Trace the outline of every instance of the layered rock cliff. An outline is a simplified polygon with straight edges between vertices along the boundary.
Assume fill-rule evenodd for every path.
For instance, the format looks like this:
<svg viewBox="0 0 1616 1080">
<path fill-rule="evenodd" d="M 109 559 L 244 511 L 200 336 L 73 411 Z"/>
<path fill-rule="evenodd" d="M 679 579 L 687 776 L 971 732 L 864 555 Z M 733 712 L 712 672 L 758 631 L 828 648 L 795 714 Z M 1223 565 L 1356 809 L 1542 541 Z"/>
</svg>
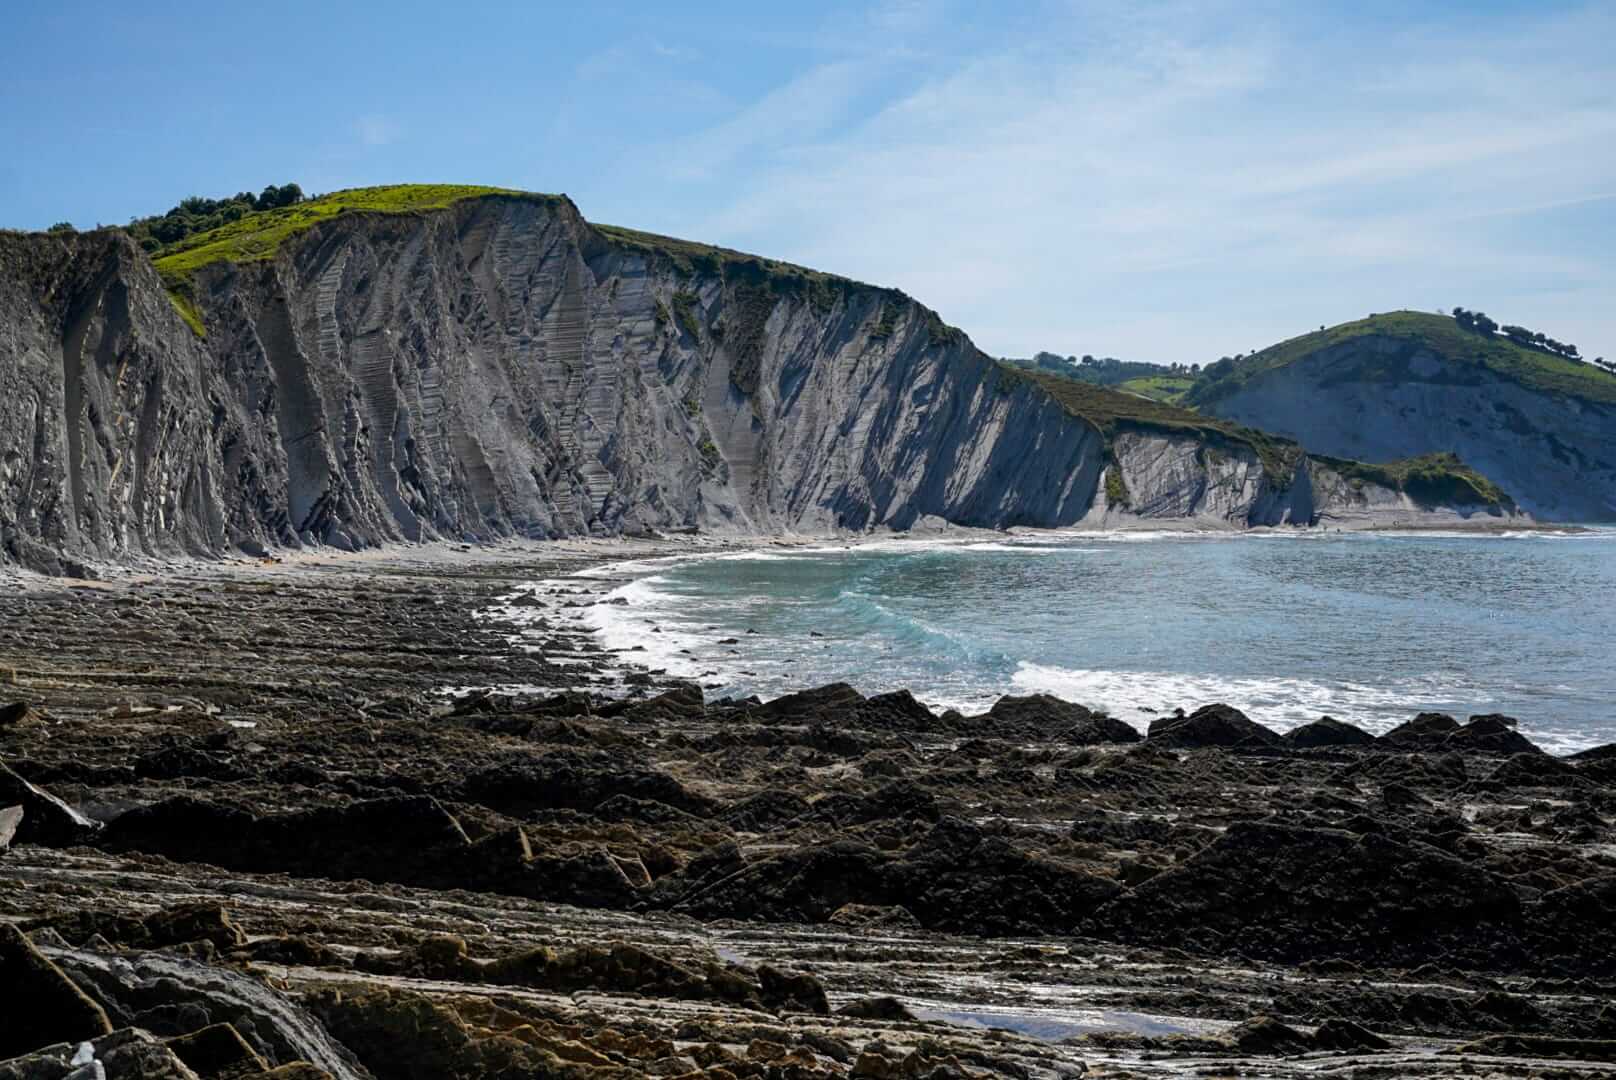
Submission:
<svg viewBox="0 0 1616 1080">
<path fill-rule="evenodd" d="M 1307 523 L 1342 515 L 1394 520 L 1428 511 L 1392 490 L 1314 483 L 1318 462 L 1266 459 L 1236 442 L 1209 449 L 1204 433 L 1138 425 L 1111 430 L 1056 400 L 1044 385 L 1002 368 L 925 308 L 899 293 L 718 249 L 590 226 L 564 197 L 486 195 L 423 214 L 341 213 L 287 238 L 268 259 L 203 265 L 186 282 L 185 307 L 206 332 L 199 337 L 180 315 L 153 263 L 116 230 L 73 236 L 0 234 L 0 558 L 50 570 L 78 561 L 320 544 L 349 548 L 399 541 L 702 530 L 765 533 L 908 528 L 928 518 L 981 526 L 1057 526 L 1141 517 L 1193 517 L 1229 525 Z"/>
<path fill-rule="evenodd" d="M 1249 371 L 1199 389 L 1197 404 L 1206 413 L 1296 439 L 1311 452 L 1380 463 L 1436 452 L 1452 452 L 1509 492 L 1519 505 L 1540 520 L 1572 522 L 1616 521 L 1616 377 L 1592 367 L 1461 334 L 1450 319 L 1413 312 L 1366 320 L 1362 330 L 1337 341 L 1300 342 L 1283 362 Z M 1517 352 L 1510 367 L 1479 353 L 1488 348 Z"/>
</svg>

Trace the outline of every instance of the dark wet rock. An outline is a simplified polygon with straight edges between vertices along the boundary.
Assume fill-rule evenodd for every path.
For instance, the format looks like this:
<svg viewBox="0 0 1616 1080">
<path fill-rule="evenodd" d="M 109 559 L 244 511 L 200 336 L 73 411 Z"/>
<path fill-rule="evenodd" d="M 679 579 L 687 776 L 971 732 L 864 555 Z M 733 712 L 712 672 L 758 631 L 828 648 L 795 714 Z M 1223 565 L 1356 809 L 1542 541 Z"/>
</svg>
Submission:
<svg viewBox="0 0 1616 1080">
<path fill-rule="evenodd" d="M 404 796 L 260 817 L 240 808 L 217 805 L 183 797 L 126 813 L 111 823 L 101 843 L 112 850 L 141 850 L 188 862 L 204 862 L 239 870 L 283 870 L 325 877 L 407 882 L 438 881 L 445 875 L 444 852 L 464 851 L 471 844 L 457 821 L 434 799 L 423 796 Z"/>
<path fill-rule="evenodd" d="M 1496 991 L 1487 991 L 1469 1004 L 1469 1010 L 1479 1026 L 1500 1027 L 1515 1031 L 1529 1031 L 1541 1029 L 1546 1021 L 1544 1015 L 1527 997 Z"/>
<path fill-rule="evenodd" d="M 166 1047 L 203 1080 L 243 1080 L 269 1071 L 269 1064 L 240 1034 L 230 1023 L 217 1023 L 187 1034 L 166 1040 Z"/>
<path fill-rule="evenodd" d="M 1324 715 L 1318 720 L 1286 732 L 1282 737 L 1284 744 L 1295 749 L 1310 749 L 1324 747 L 1360 747 L 1372 745 L 1376 740 L 1374 735 L 1355 726 Z"/>
<path fill-rule="evenodd" d="M 752 714 L 761 719 L 800 723 L 817 722 L 848 727 L 846 721 L 860 710 L 867 699 L 847 683 L 835 683 L 820 687 L 788 694 L 753 708 Z"/>
<path fill-rule="evenodd" d="M 109 850 L 153 852 L 178 861 L 205 863 L 243 871 L 279 871 L 314 877 L 392 882 L 439 888 L 471 888 L 590 906 L 628 906 L 639 893 L 620 862 L 596 847 L 565 850 L 533 849 L 520 829 L 506 829 L 471 843 L 458 821 L 433 799 L 422 795 L 372 800 L 258 818 L 247 810 L 182 797 L 130 812 L 112 822 L 101 842 Z"/>
<path fill-rule="evenodd" d="M 19 701 L 0 706 L 0 733 L 43 722 L 41 715 L 26 702 Z"/>
<path fill-rule="evenodd" d="M 698 720 L 705 716 L 704 693 L 698 685 L 685 683 L 645 700 L 618 702 L 604 707 L 599 711 L 605 717 L 620 717 L 628 723 L 659 723 Z"/>
<path fill-rule="evenodd" d="M 41 953 L 20 930 L 10 924 L 0 923 L 0 987 L 4 988 L 4 1003 L 0 1005 L 0 1059 L 17 1057 L 54 1043 L 88 1041 L 113 1031 L 105 1010 L 81 990 L 59 967 Z"/>
<path fill-rule="evenodd" d="M 735 841 L 726 841 L 702 850 L 686 864 L 655 882 L 641 901 L 649 907 L 658 908 L 670 907 L 685 897 L 694 895 L 745 870 L 748 864 Z"/>
<path fill-rule="evenodd" d="M 1470 775 L 1463 756 L 1455 753 L 1415 753 L 1370 754 L 1343 769 L 1339 775 L 1344 782 L 1361 778 L 1381 784 L 1394 783 L 1415 789 L 1428 791 L 1460 786 L 1468 782 Z"/>
<path fill-rule="evenodd" d="M 764 963 L 757 970 L 761 999 L 765 1005 L 778 1011 L 802 1012 L 823 1015 L 830 1013 L 827 995 L 823 984 L 812 975 L 800 972 L 788 972 Z"/>
<path fill-rule="evenodd" d="M 984 728 L 998 736 L 1057 740 L 1082 745 L 1139 742 L 1141 737 L 1137 729 L 1123 721 L 1047 694 L 1038 693 L 1030 695 L 1001 697 L 986 714 Z"/>
<path fill-rule="evenodd" d="M 744 918 L 783 922 L 822 922 L 843 905 L 856 902 L 880 904 L 886 902 L 885 874 L 891 858 L 869 845 L 848 839 L 825 844 L 798 848 L 750 864 L 740 871 L 709 886 L 693 889 L 676 903 L 675 910 L 706 918 Z"/>
<path fill-rule="evenodd" d="M 906 688 L 888 693 L 872 696 L 857 706 L 856 714 L 859 725 L 879 730 L 896 731 L 929 732 L 937 729 L 937 717 L 923 704 L 915 699 Z"/>
<path fill-rule="evenodd" d="M 1429 811 L 1434 805 L 1431 800 L 1403 784 L 1389 783 L 1380 790 L 1380 801 L 1389 808 L 1397 810 L 1406 810 Z"/>
<path fill-rule="evenodd" d="M 252 775 L 251 771 L 238 762 L 233 755 L 192 746 L 172 746 L 143 756 L 135 761 L 134 768 L 137 777 L 144 779 L 173 779 L 185 777 L 196 777 L 225 782 L 244 779 Z"/>
<path fill-rule="evenodd" d="M 345 990 L 333 988 L 313 991 L 305 999 L 310 1009 L 333 1036 L 351 1050 L 376 1080 L 473 1080 L 486 1077 L 507 1080 L 537 1076 L 600 1080 L 629 1080 L 637 1071 L 613 1065 L 611 1058 L 573 1040 L 533 1031 L 525 1039 L 511 1036 L 520 1021 L 505 1018 L 490 1004 L 459 998 L 436 1000 L 408 990 Z"/>
<path fill-rule="evenodd" d="M 822 723 L 815 722 L 806 729 L 796 744 L 808 747 L 843 758 L 854 758 L 861 757 L 875 750 L 891 745 L 887 740 L 875 739 L 850 731 L 841 730 Z"/>
<path fill-rule="evenodd" d="M 1381 737 L 1381 742 L 1388 746 L 1406 750 L 1437 750 L 1442 748 L 1449 737 L 1459 730 L 1460 724 L 1450 715 L 1432 712 L 1425 712 L 1391 730 Z"/>
<path fill-rule="evenodd" d="M 1094 713 L 1086 720 L 1076 725 L 1062 736 L 1061 740 L 1080 745 L 1120 744 L 1139 743 L 1144 738 L 1133 725 L 1104 713 Z"/>
<path fill-rule="evenodd" d="M 249 943 L 244 950 L 254 962 L 310 967 L 347 967 L 348 963 L 343 957 L 323 943 L 305 935 L 286 935 L 272 938 L 262 938 Z"/>
<path fill-rule="evenodd" d="M 1074 820 L 1069 833 L 1072 839 L 1124 850 L 1132 850 L 1140 844 L 1161 844 L 1169 841 L 1176 829 L 1172 823 L 1164 819 L 1114 814 L 1106 814 Z"/>
<path fill-rule="evenodd" d="M 652 996 L 699 999 L 711 996 L 703 975 L 643 948 L 625 943 L 614 943 L 608 946 L 590 946 L 564 951 L 542 948 L 502 957 L 480 968 L 481 981 L 567 993 L 585 990 L 640 993 Z M 424 973 L 438 977 L 462 978 L 479 969 L 465 964 L 446 966 L 441 963 L 423 968 Z"/>
<path fill-rule="evenodd" d="M 806 814 L 811 808 L 807 800 L 793 792 L 771 787 L 733 805 L 719 815 L 719 820 L 738 831 L 751 832 L 764 832 L 784 825 Z"/>
<path fill-rule="evenodd" d="M 1121 891 L 1115 882 L 1022 850 L 1002 837 L 960 819 L 945 818 L 888 872 L 890 902 L 902 903 L 928 928 L 976 934 L 1041 933 L 1071 933 L 1091 911 Z"/>
<path fill-rule="evenodd" d="M 1160 718 L 1150 723 L 1148 741 L 1155 746 L 1186 749 L 1217 747 L 1232 749 L 1268 748 L 1280 745 L 1281 739 L 1277 733 L 1252 721 L 1236 708 L 1222 704 L 1212 704 L 1200 708 L 1188 715 Z"/>
<path fill-rule="evenodd" d="M 1616 910 L 1616 873 L 1604 873 L 1546 892 L 1531 906 L 1529 924 L 1534 953 L 1545 967 L 1558 966 L 1560 970 L 1585 973 L 1609 977 L 1616 974 L 1616 928 L 1609 913 Z"/>
<path fill-rule="evenodd" d="M 246 935 L 235 925 L 226 909 L 217 904 L 198 903 L 170 907 L 143 917 L 87 910 L 79 911 L 30 923 L 27 929 L 50 928 L 71 944 L 81 945 L 97 936 L 115 945 L 136 949 L 151 949 L 204 941 L 222 951 L 246 945 Z"/>
<path fill-rule="evenodd" d="M 866 795 L 830 795 L 811 805 L 806 820 L 831 823 L 843 828 L 868 822 L 912 820 L 936 822 L 942 813 L 938 798 L 926 789 L 910 781 L 896 781 Z"/>
<path fill-rule="evenodd" d="M 916 1020 L 915 1014 L 898 999 L 888 996 L 858 999 L 836 1010 L 837 1015 L 860 1019 L 896 1022 L 911 1022 Z"/>
<path fill-rule="evenodd" d="M 520 711 L 531 717 L 562 718 L 585 717 L 592 715 L 594 711 L 593 699 L 587 694 L 576 691 L 566 691 L 523 704 Z"/>
<path fill-rule="evenodd" d="M 989 710 L 988 716 L 1001 724 L 1019 729 L 1061 729 L 1074 727 L 1087 721 L 1094 715 L 1087 707 L 1067 702 L 1048 694 L 1036 693 L 1031 695 L 1019 696 L 1010 695 L 999 698 Z"/>
<path fill-rule="evenodd" d="M 715 827 L 715 823 L 664 803 L 655 800 L 638 798 L 624 794 L 609 797 L 591 811 L 593 816 L 603 821 L 636 823 L 652 825 L 675 826 L 694 829 L 709 829 Z"/>
<path fill-rule="evenodd" d="M 89 1041 L 93 1064 L 74 1065 L 84 1043 L 75 1041 L 43 1047 L 26 1056 L 0 1063 L 0 1080 L 93 1080 L 104 1075 L 112 1080 L 199 1080 L 199 1073 L 192 1070 L 167 1046 L 146 1031 L 130 1028 L 122 1028 Z M 256 1080 L 273 1077 L 277 1080 L 305 1080 L 301 1075 L 278 1071 L 201 1076 L 200 1080 L 234 1080 L 235 1076 L 251 1076 Z M 330 1080 L 329 1076 L 317 1070 L 307 1080 Z"/>
<path fill-rule="evenodd" d="M 1319 1050 L 1352 1052 L 1385 1050 L 1391 1048 L 1391 1043 L 1362 1026 L 1349 1020 L 1330 1018 L 1322 1022 L 1312 1035 L 1311 1042 Z"/>
<path fill-rule="evenodd" d="M 1233 1027 L 1224 1033 L 1224 1038 L 1242 1052 L 1248 1054 L 1285 1056 L 1309 1052 L 1313 1047 L 1310 1039 L 1295 1029 L 1271 1017 L 1258 1016 Z"/>
<path fill-rule="evenodd" d="M 21 805 L 24 815 L 13 837 L 13 843 L 64 847 L 89 842 L 101 828 L 99 823 L 91 820 L 49 792 L 29 782 L 6 765 L 0 762 L 0 806 Z"/>
<path fill-rule="evenodd" d="M 879 906 L 853 903 L 838 908 L 828 919 L 829 924 L 853 928 L 902 930 L 921 929 L 921 924 L 908 909 L 900 905 Z"/>
<path fill-rule="evenodd" d="M 558 809 L 590 810 L 616 794 L 657 801 L 699 816 L 710 817 L 721 809 L 715 801 L 688 791 L 674 776 L 624 760 L 623 754 L 557 751 L 536 756 L 512 760 L 473 772 L 457 784 L 454 795 L 461 801 L 476 803 L 518 818 L 539 810 Z"/>
<path fill-rule="evenodd" d="M 1335 829 L 1314 829 L 1241 822 L 1186 862 L 1147 881 L 1101 911 L 1094 920 L 1101 932 L 1127 940 L 1294 962 L 1319 956 L 1407 960 L 1442 955 L 1454 949 L 1495 962 L 1514 951 L 1521 910 L 1515 892 L 1494 875 L 1427 845 Z"/>
<path fill-rule="evenodd" d="M 1487 1057 L 1540 1058 L 1610 1063 L 1616 1061 L 1616 1040 L 1584 1040 L 1513 1034 L 1502 1034 L 1488 1036 L 1453 1048 L 1446 1053 Z"/>
<path fill-rule="evenodd" d="M 1534 749 L 1531 753 L 1516 753 L 1499 764 L 1486 778 L 1487 783 L 1508 789 L 1526 787 L 1562 787 L 1573 781 L 1578 775 L 1577 768 L 1563 760 Z"/>
<path fill-rule="evenodd" d="M 1516 730 L 1517 720 L 1500 714 L 1474 715 L 1467 724 L 1452 733 L 1442 744 L 1446 749 L 1469 753 L 1480 753 L 1500 756 L 1544 753 L 1537 746 Z"/>
</svg>

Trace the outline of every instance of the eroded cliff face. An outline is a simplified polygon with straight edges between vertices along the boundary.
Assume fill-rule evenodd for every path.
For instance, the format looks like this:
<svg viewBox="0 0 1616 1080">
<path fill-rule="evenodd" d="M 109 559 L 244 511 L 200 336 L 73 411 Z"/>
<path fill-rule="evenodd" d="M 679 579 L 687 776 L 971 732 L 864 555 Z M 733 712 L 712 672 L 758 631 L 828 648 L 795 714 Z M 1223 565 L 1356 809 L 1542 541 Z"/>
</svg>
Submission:
<svg viewBox="0 0 1616 1080">
<path fill-rule="evenodd" d="M 219 381 L 211 359 L 175 314 L 148 261 L 120 235 L 106 232 L 66 238 L 0 235 L 0 558 L 50 570 L 76 559 L 152 550 L 203 555 L 222 549 L 226 500 L 216 448 L 219 411 L 214 394 Z"/>
<path fill-rule="evenodd" d="M 1218 456 L 1190 437 L 1136 433 L 1112 439 L 976 350 L 965 337 L 901 294 L 759 262 L 692 260 L 592 228 L 565 199 L 489 196 L 423 215 L 344 214 L 290 241 L 273 261 L 206 267 L 194 284 L 208 336 L 199 340 L 176 314 L 153 266 L 120 234 L 0 236 L 0 558 L 59 571 L 80 560 L 215 553 L 317 543 L 349 548 L 398 541 L 633 533 L 673 530 L 824 534 L 941 520 L 965 525 L 1053 527 L 1128 517 L 1193 517 L 1234 526 L 1314 521 L 1332 508 L 1310 483 L 1266 475 L 1256 457 Z M 1100 478 L 1113 459 L 1128 478 L 1129 506 L 1107 506 Z"/>
<path fill-rule="evenodd" d="M 1523 509 L 1539 520 L 1576 522 L 1616 520 L 1616 410 L 1569 396 L 1533 391 L 1476 365 L 1460 364 L 1395 337 L 1372 336 L 1327 349 L 1283 367 L 1255 376 L 1237 392 L 1204 406 L 1204 411 L 1297 440 L 1311 452 L 1379 463 L 1449 450 L 1509 492 Z"/>
</svg>

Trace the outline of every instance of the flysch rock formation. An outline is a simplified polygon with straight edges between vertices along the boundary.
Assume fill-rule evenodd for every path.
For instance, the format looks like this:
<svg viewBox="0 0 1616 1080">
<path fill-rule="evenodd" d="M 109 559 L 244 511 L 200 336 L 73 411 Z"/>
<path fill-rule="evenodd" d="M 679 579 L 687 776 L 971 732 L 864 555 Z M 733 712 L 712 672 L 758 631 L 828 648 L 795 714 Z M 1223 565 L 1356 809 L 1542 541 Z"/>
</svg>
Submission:
<svg viewBox="0 0 1616 1080">
<path fill-rule="evenodd" d="M 1312 452 L 1365 461 L 1381 462 L 1450 451 L 1509 492 L 1521 507 L 1538 519 L 1569 522 L 1616 520 L 1616 408 L 1573 396 L 1536 391 L 1480 366 L 1454 360 L 1416 342 L 1386 333 L 1350 340 L 1257 375 L 1232 394 L 1203 404 L 1205 412 L 1301 441 Z"/>
<path fill-rule="evenodd" d="M 80 563 L 324 544 L 348 549 L 401 541 L 637 534 L 659 531 L 823 534 L 942 521 L 973 526 L 1061 526 L 1178 517 L 1229 527 L 1290 523 L 1387 524 L 1469 517 L 1482 507 L 1417 507 L 1396 491 L 1347 483 L 1305 458 L 1288 475 L 1270 475 L 1254 453 L 1209 452 L 1194 435 L 1143 430 L 1108 438 L 903 294 L 745 256 L 592 227 L 564 196 L 483 196 L 426 214 L 342 214 L 288 240 L 271 260 L 203 267 L 194 288 L 207 335 L 199 338 L 178 315 L 151 260 L 114 229 L 78 235 L 0 234 L 0 561 L 71 574 Z M 1126 478 L 1128 505 L 1107 505 L 1103 475 L 1113 462 Z"/>
</svg>

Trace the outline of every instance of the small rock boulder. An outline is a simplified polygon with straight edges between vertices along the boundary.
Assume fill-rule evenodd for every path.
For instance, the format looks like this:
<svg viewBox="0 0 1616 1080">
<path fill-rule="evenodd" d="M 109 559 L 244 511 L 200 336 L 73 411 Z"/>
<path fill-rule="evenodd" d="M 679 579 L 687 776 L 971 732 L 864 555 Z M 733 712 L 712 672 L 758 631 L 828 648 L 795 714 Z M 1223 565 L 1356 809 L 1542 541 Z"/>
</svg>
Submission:
<svg viewBox="0 0 1616 1080">
<path fill-rule="evenodd" d="M 100 823 L 91 820 L 55 796 L 26 780 L 4 764 L 0 762 L 0 806 L 21 805 L 25 813 L 15 832 L 13 842 L 19 844 L 38 844 L 46 846 L 65 847 L 87 842 L 101 829 Z"/>
<path fill-rule="evenodd" d="M 1389 746 L 1404 750 L 1441 750 L 1448 737 L 1458 731 L 1460 726 L 1451 715 L 1432 712 L 1424 712 L 1382 736 L 1381 742 Z"/>
<path fill-rule="evenodd" d="M 1186 749 L 1213 747 L 1232 749 L 1270 748 L 1281 745 L 1281 737 L 1275 732 L 1252 721 L 1237 709 L 1222 703 L 1203 706 L 1187 716 L 1164 717 L 1150 722 L 1148 741 L 1159 746 Z"/>
<path fill-rule="evenodd" d="M 1257 1055 L 1271 1055 L 1282 1056 L 1306 1053 L 1313 1048 L 1310 1039 L 1297 1030 L 1271 1017 L 1257 1016 L 1226 1031 L 1224 1037 L 1243 1053 Z"/>
<path fill-rule="evenodd" d="M 1284 743 L 1294 749 L 1308 749 L 1324 747 L 1340 747 L 1369 746 L 1376 741 L 1375 736 L 1362 729 L 1325 715 L 1318 720 L 1291 730 L 1283 736 Z"/>
<path fill-rule="evenodd" d="M 1312 1039 L 1314 1047 L 1320 1050 L 1353 1052 L 1386 1050 L 1392 1046 L 1389 1042 L 1365 1028 L 1349 1020 L 1331 1018 L 1321 1023 L 1314 1033 Z"/>
</svg>

